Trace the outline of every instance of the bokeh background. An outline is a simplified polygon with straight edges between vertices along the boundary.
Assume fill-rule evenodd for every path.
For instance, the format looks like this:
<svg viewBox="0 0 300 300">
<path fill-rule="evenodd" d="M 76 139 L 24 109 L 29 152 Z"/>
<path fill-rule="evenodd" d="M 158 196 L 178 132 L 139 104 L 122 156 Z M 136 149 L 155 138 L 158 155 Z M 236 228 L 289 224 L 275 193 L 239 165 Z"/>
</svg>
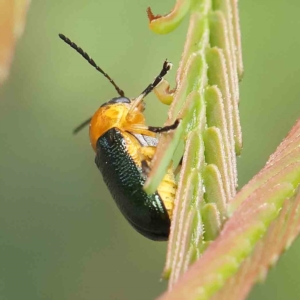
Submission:
<svg viewBox="0 0 300 300">
<path fill-rule="evenodd" d="M 28 299 L 32 300 L 49 299 L 63 300 L 126 299 L 152 299 L 166 289 L 166 283 L 159 280 L 165 257 L 166 243 L 156 243 L 145 239 L 131 228 L 117 209 L 94 163 L 94 154 L 89 144 L 87 128 L 75 137 L 71 133 L 73 128 L 93 113 L 97 107 L 115 95 L 113 87 L 99 74 L 56 36 L 60 32 L 64 33 L 86 50 L 116 81 L 131 97 L 139 94 L 158 72 L 164 59 L 168 58 L 177 68 L 185 37 L 187 20 L 171 35 L 159 36 L 148 31 L 145 9 L 150 5 L 155 13 L 167 13 L 173 5 L 173 0 L 66 1 L 54 0 L 50 1 L 33 1 L 29 11 L 25 33 L 18 44 L 10 78 L 0 89 L 0 282 L 0 300 Z M 268 157 L 300 116 L 300 2 L 296 0 L 282 1 L 265 0 L 261 1 L 240 1 L 240 13 L 245 73 L 242 83 L 240 108 L 244 142 L 244 151 L 238 161 L 240 186 L 244 185 L 264 164 Z M 250 299 L 300 299 L 300 241 L 298 240 L 280 260 L 263 285 L 256 286 L 250 295 Z M 148 96 L 146 116 L 149 124 L 160 125 L 165 121 L 167 108 L 157 101 L 154 96 Z M 174 81 L 175 74 L 175 70 L 167 78 Z"/>
</svg>

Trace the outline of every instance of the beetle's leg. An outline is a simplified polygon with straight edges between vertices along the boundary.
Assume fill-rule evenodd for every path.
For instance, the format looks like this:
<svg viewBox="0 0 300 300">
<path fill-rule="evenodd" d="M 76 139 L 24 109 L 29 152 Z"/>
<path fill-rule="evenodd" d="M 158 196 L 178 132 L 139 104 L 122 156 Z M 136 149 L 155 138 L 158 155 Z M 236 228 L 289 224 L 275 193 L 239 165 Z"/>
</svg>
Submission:
<svg viewBox="0 0 300 300">
<path fill-rule="evenodd" d="M 174 123 L 172 125 L 161 127 L 156 127 L 150 126 L 149 125 L 148 130 L 152 132 L 159 133 L 167 132 L 171 130 L 175 130 L 178 126 L 179 125 L 181 120 L 177 119 L 176 119 Z"/>
<path fill-rule="evenodd" d="M 174 175 L 177 176 L 181 170 L 182 166 L 183 158 L 183 156 L 182 156 L 175 170 L 174 171 Z"/>
<path fill-rule="evenodd" d="M 154 155 L 156 150 L 156 148 L 152 146 L 145 146 L 140 148 L 139 155 L 140 157 L 142 170 L 145 175 L 148 175 L 150 171 L 150 162 Z"/>
<path fill-rule="evenodd" d="M 129 132 L 134 132 L 150 136 L 155 136 L 154 133 L 160 133 L 167 132 L 173 130 L 175 130 L 179 125 L 181 121 L 181 119 L 176 119 L 174 123 L 173 124 L 161 127 L 152 126 L 148 126 L 141 124 L 129 124 L 129 126 L 126 126 L 125 130 Z"/>
<path fill-rule="evenodd" d="M 148 176 L 148 174 L 149 174 L 151 170 L 149 165 L 147 161 L 148 160 L 142 160 L 141 163 L 142 171 L 144 175 Z"/>
<path fill-rule="evenodd" d="M 156 147 L 152 146 L 144 146 L 139 149 L 139 154 L 142 162 L 142 160 L 145 160 L 150 161 L 153 157 L 155 153 L 156 149 Z"/>
</svg>

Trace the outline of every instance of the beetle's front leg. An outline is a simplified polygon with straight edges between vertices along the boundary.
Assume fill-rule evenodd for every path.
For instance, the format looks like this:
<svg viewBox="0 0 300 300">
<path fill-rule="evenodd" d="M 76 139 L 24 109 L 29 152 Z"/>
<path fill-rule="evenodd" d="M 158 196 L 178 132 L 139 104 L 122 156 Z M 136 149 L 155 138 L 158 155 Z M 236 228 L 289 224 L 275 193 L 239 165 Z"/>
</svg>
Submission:
<svg viewBox="0 0 300 300">
<path fill-rule="evenodd" d="M 174 123 L 170 125 L 162 127 L 160 127 L 148 126 L 148 130 L 152 132 L 159 133 L 167 132 L 171 130 L 175 130 L 178 126 L 179 125 L 181 120 L 180 119 L 176 119 Z"/>
</svg>

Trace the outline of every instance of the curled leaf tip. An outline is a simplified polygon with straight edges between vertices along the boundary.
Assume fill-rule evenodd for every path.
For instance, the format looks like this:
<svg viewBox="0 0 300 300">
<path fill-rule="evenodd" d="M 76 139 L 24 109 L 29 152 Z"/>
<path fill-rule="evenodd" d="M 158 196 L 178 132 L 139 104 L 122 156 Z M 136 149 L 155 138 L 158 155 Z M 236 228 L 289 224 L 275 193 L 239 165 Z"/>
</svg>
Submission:
<svg viewBox="0 0 300 300">
<path fill-rule="evenodd" d="M 165 104 L 169 105 L 171 104 L 173 100 L 176 87 L 174 89 L 170 89 L 170 85 L 167 81 L 163 79 L 161 83 L 154 89 L 154 92 L 160 101 Z"/>
<path fill-rule="evenodd" d="M 159 18 L 162 16 L 160 15 L 154 15 L 150 7 L 148 7 L 146 11 L 147 13 L 148 18 L 150 23 L 154 20 Z"/>
<path fill-rule="evenodd" d="M 154 15 L 150 7 L 147 8 L 147 13 L 149 21 L 149 26 L 152 31 L 158 34 L 165 34 L 169 33 L 179 26 L 179 25 L 183 19 L 190 9 L 191 4 L 191 0 L 177 0 L 176 4 L 171 12 L 165 15 Z"/>
</svg>

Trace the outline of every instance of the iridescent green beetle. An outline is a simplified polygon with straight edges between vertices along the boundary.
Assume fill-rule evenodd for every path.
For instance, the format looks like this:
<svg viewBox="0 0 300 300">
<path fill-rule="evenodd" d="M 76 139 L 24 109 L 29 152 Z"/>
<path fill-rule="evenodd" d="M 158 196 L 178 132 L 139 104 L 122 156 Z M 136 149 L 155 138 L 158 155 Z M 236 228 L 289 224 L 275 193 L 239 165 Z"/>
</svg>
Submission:
<svg viewBox="0 0 300 300">
<path fill-rule="evenodd" d="M 149 86 L 136 99 L 130 99 L 124 96 L 124 93 L 106 73 L 79 47 L 61 33 L 59 37 L 84 57 L 87 61 L 110 81 L 118 92 L 119 97 L 113 98 L 100 106 L 93 116 L 76 128 L 74 132 L 77 132 L 90 123 L 90 138 L 91 144 L 96 154 L 95 162 L 102 174 L 103 178 L 117 205 L 127 220 L 136 230 L 149 239 L 160 241 L 167 240 L 169 235 L 171 219 L 174 206 L 174 200 L 177 187 L 172 164 L 168 169 L 156 192 L 149 195 L 143 189 L 151 161 L 155 153 L 158 141 L 157 134 L 175 129 L 179 123 L 179 119 L 172 126 L 158 127 L 147 126 L 145 122 L 143 99 L 161 82 L 163 77 L 172 67 L 171 63 L 165 61 L 161 72 Z"/>
</svg>

